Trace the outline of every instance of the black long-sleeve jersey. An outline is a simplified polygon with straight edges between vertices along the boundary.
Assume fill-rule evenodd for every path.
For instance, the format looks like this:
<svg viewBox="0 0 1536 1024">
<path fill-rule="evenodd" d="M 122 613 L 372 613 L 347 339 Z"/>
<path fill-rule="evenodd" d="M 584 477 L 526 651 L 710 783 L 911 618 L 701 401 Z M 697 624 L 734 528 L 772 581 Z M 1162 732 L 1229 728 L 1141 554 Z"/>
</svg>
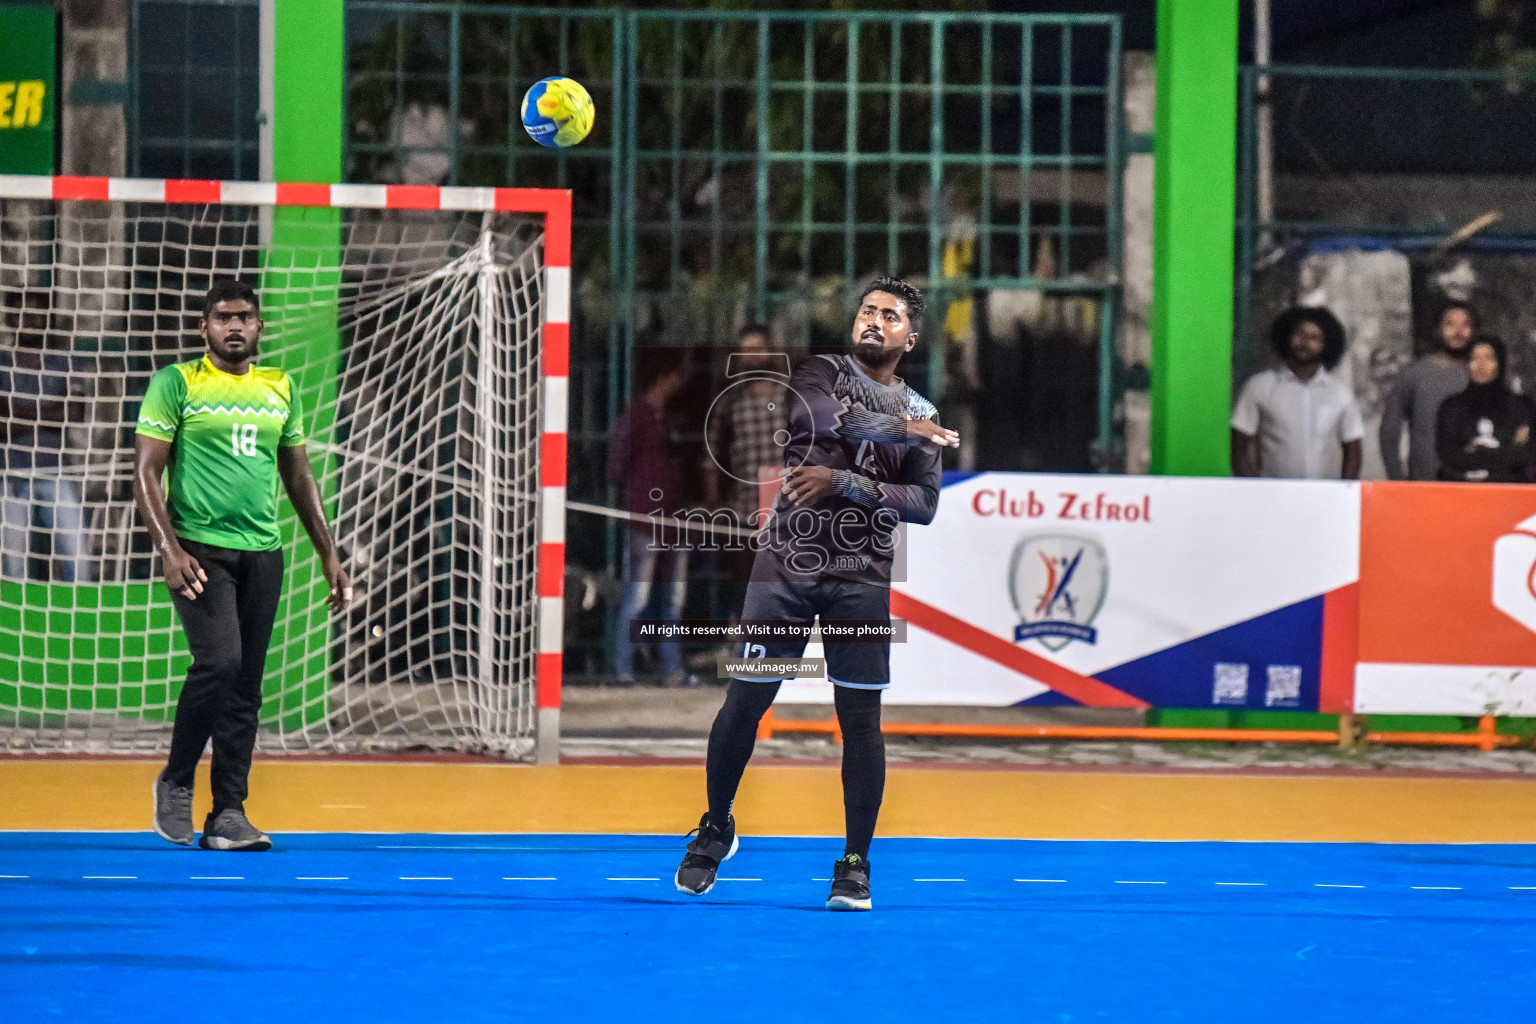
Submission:
<svg viewBox="0 0 1536 1024">
<path fill-rule="evenodd" d="M 889 586 L 902 537 L 901 523 L 928 524 L 936 513 L 942 472 L 939 446 L 925 439 L 908 439 L 905 425 L 909 419 L 937 419 L 935 406 L 901 381 L 883 386 L 866 374 L 849 355 L 820 355 L 803 360 L 792 376 L 788 392 L 790 441 L 785 447 L 785 466 L 816 465 L 833 469 L 835 493 L 797 508 L 781 493 L 775 500 L 759 560 L 772 556 L 780 561 L 780 578 L 839 579 Z"/>
</svg>

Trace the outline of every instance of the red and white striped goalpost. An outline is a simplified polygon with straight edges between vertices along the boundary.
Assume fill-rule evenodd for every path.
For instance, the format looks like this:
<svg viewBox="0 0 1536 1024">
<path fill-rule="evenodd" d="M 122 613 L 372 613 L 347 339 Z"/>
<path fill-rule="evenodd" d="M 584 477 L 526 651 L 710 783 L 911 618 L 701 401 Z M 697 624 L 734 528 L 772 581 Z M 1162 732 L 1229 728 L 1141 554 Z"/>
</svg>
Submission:
<svg viewBox="0 0 1536 1024">
<path fill-rule="evenodd" d="M 536 758 L 539 764 L 558 763 L 562 679 L 563 595 L 570 341 L 569 337 L 572 198 L 570 190 L 554 189 L 224 181 L 0 174 L 0 198 L 66 201 L 109 201 L 258 206 L 503 212 L 542 216 L 544 223 L 544 285 L 540 356 L 542 392 L 538 454 L 541 509 L 537 559 Z"/>
</svg>

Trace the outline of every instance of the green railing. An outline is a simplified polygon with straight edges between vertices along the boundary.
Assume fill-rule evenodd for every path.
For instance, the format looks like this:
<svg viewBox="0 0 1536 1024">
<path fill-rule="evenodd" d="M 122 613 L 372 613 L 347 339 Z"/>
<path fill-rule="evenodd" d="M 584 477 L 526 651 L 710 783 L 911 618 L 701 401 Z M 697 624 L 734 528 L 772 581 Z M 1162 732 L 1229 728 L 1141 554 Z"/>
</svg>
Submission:
<svg viewBox="0 0 1536 1024">
<path fill-rule="evenodd" d="M 355 0 L 348 6 L 348 178 L 387 181 L 416 164 L 456 184 L 559 185 L 576 189 L 577 253 L 586 323 L 577 347 L 573 402 L 574 487 L 593 482 L 597 461 L 584 454 L 625 398 L 625 354 L 634 343 L 703 344 L 723 342 L 733 321 L 796 309 L 803 343 L 828 328 L 840 331 L 848 289 L 876 271 L 895 270 L 921 278 L 933 293 L 939 322 L 947 299 L 979 289 L 1020 288 L 1088 293 L 1104 302 L 1100 443 L 1109 441 L 1113 307 L 1119 268 L 1119 22 L 1115 16 L 731 12 L 625 12 Z M 522 89 L 538 76 L 558 71 L 584 81 L 598 102 L 599 126 L 593 139 L 571 151 L 544 151 L 523 136 L 516 119 Z M 437 137 L 412 143 L 399 130 L 411 107 L 445 112 Z M 942 347 L 932 346 L 914 369 L 928 391 L 943 394 Z M 971 257 L 945 275 L 945 248 L 958 244 Z M 1038 274 L 1041 258 L 1057 272 Z"/>
<path fill-rule="evenodd" d="M 259 172 L 259 0 L 133 0 L 129 30 L 128 133 L 128 173 L 135 176 L 256 180 Z"/>
</svg>

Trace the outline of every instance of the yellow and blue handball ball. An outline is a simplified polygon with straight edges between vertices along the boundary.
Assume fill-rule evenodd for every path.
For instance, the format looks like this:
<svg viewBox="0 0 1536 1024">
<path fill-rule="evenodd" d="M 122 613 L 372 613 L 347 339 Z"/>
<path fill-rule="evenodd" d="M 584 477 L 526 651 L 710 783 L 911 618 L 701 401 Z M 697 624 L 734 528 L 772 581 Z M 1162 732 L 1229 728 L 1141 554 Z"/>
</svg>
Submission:
<svg viewBox="0 0 1536 1024">
<path fill-rule="evenodd" d="M 534 84 L 523 97 L 521 112 L 522 122 L 528 134 L 542 147 L 565 148 L 579 144 L 592 130 L 595 118 L 595 105 L 587 90 L 578 82 L 569 78 L 556 76 L 542 79 Z"/>
</svg>

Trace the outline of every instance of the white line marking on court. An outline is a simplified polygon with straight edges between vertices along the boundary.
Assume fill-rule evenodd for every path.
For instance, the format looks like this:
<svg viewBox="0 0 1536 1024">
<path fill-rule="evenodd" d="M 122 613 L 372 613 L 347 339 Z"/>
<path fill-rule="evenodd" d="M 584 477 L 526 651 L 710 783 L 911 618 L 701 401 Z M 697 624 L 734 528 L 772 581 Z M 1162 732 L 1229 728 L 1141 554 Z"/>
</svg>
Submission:
<svg viewBox="0 0 1536 1024">
<path fill-rule="evenodd" d="M 557 881 L 558 879 L 552 876 L 503 876 L 502 880 L 513 881 Z"/>
<path fill-rule="evenodd" d="M 1068 880 L 1061 879 L 1025 878 L 1017 878 L 1013 881 L 1023 883 L 1064 883 Z"/>
<path fill-rule="evenodd" d="M 606 880 L 615 882 L 634 881 L 659 881 L 660 879 L 656 877 L 610 877 Z"/>
<path fill-rule="evenodd" d="M 1249 887 L 1259 887 L 1266 886 L 1268 883 L 1236 882 L 1216 882 L 1215 885 L 1222 886 Z"/>
<path fill-rule="evenodd" d="M 0 875 L 0 878 L 7 879 L 26 879 L 30 877 L 27 875 L 11 875 L 8 874 L 4 875 Z"/>
<path fill-rule="evenodd" d="M 1508 888 L 1511 890 L 1536 890 L 1536 886 L 1509 886 Z M 25 877 L 24 875 L 19 877 Z"/>
<path fill-rule="evenodd" d="M 828 882 L 832 880 L 829 878 L 813 878 L 812 881 L 821 882 Z"/>
<path fill-rule="evenodd" d="M 1441 886 L 1410 886 L 1410 889 L 1417 890 L 1433 890 L 1460 891 L 1463 887 Z"/>
<path fill-rule="evenodd" d="M 508 852 L 550 852 L 546 849 L 537 847 L 511 846 L 493 846 L 483 845 L 469 846 L 447 845 L 379 845 L 374 849 L 383 850 L 427 850 L 450 851 L 485 851 Z"/>
<path fill-rule="evenodd" d="M 432 880 L 434 881 L 441 880 L 445 881 L 454 879 L 450 876 L 399 876 L 400 880 L 421 881 Z"/>
<path fill-rule="evenodd" d="M 93 880 L 136 880 L 138 876 L 117 876 L 95 875 L 82 876 L 82 879 Z"/>
<path fill-rule="evenodd" d="M 1116 880 L 1114 884 L 1151 885 L 1164 885 L 1168 883 L 1161 881 L 1124 880 Z"/>
<path fill-rule="evenodd" d="M 914 878 L 913 882 L 966 882 L 965 878 Z"/>
<path fill-rule="evenodd" d="M 349 880 L 348 876 L 295 876 L 295 880 L 313 880 L 318 881 L 323 880 L 327 881 L 334 880 Z"/>
<path fill-rule="evenodd" d="M 189 880 L 244 880 L 244 876 L 189 876 Z"/>
<path fill-rule="evenodd" d="M 1314 883 L 1314 887 L 1353 889 L 1364 889 L 1365 885 L 1342 884 L 1320 883 Z"/>
</svg>

